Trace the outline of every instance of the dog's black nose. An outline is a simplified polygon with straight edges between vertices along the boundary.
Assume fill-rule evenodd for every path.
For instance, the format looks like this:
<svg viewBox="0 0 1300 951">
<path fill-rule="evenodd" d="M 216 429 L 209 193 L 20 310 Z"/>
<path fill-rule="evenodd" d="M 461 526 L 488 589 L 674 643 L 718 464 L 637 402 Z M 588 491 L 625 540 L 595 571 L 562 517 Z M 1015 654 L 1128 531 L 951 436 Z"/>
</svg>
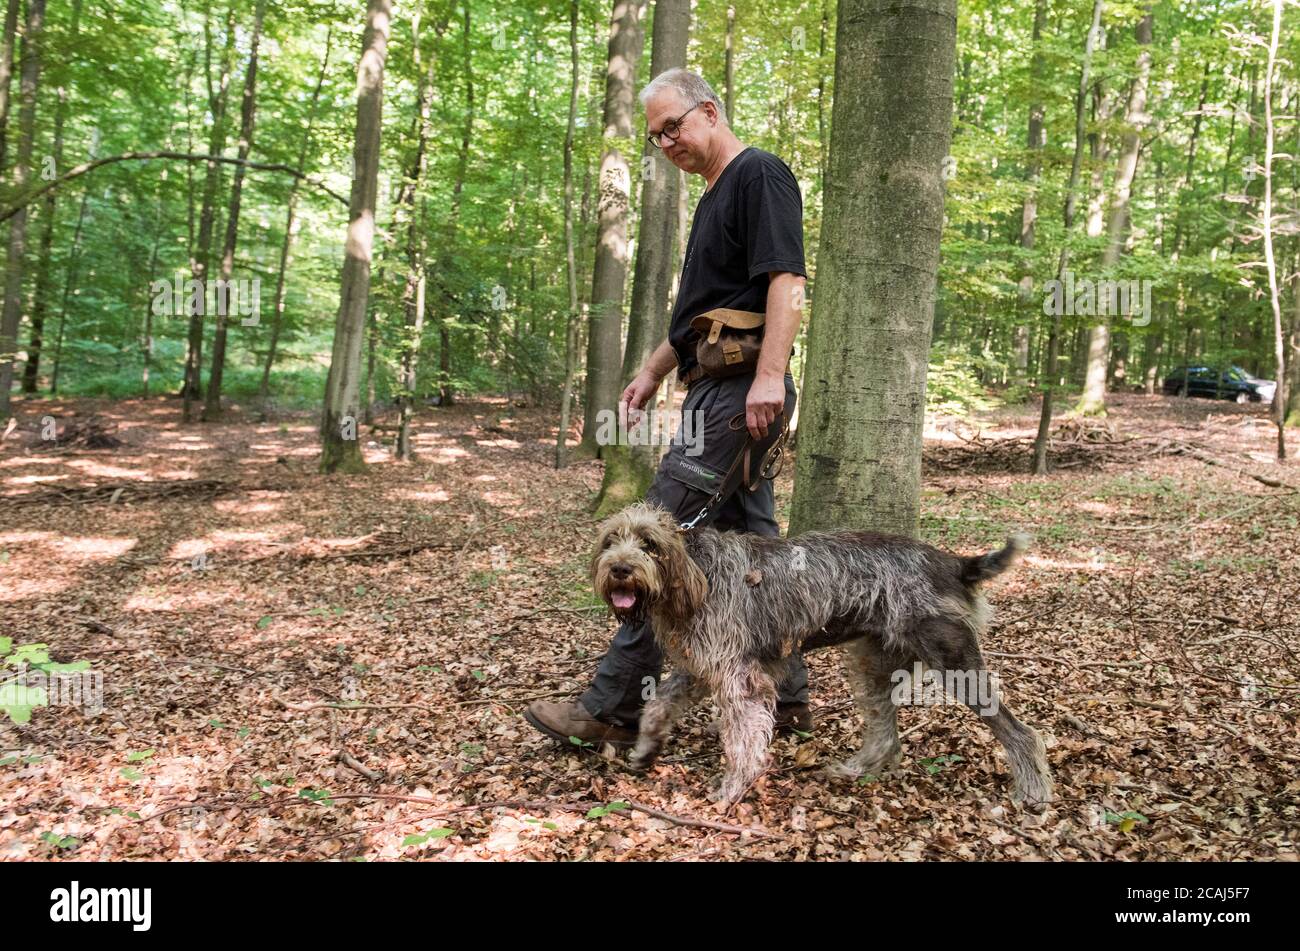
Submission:
<svg viewBox="0 0 1300 951">
<path fill-rule="evenodd" d="M 632 568 L 624 564 L 617 564 L 612 567 L 610 572 L 613 577 L 618 580 L 625 580 L 631 576 L 632 572 Z"/>
</svg>

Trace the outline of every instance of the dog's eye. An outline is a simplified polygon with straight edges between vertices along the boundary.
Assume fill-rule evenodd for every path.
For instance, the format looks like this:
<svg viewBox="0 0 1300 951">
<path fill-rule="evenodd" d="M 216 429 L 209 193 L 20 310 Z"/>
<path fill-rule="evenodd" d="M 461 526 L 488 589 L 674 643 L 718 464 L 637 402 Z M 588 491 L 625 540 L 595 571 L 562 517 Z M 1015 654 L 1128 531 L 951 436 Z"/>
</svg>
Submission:
<svg viewBox="0 0 1300 951">
<path fill-rule="evenodd" d="M 658 557 L 660 554 L 660 550 L 658 546 L 654 541 L 648 539 L 644 541 L 644 551 L 652 557 Z"/>
</svg>

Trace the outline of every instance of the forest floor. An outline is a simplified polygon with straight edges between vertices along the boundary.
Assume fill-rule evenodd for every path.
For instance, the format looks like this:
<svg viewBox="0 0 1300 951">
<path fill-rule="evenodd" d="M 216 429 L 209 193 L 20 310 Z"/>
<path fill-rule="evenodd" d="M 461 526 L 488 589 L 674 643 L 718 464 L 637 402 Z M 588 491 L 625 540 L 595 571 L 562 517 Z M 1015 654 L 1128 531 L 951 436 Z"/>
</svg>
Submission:
<svg viewBox="0 0 1300 951">
<path fill-rule="evenodd" d="M 779 738 L 768 774 L 727 814 L 704 798 L 720 761 L 707 704 L 685 717 L 657 769 L 638 777 L 605 751 L 562 747 L 531 729 L 520 714 L 531 698 L 571 696 L 585 686 L 616 625 L 590 594 L 585 572 L 594 525 L 587 506 L 602 477 L 600 462 L 553 469 L 554 413 L 486 398 L 418 414 L 415 464 L 398 463 L 367 436 L 365 476 L 319 477 L 314 420 L 294 413 L 260 423 L 236 409 L 224 423 L 181 426 L 177 401 L 18 401 L 19 426 L 0 447 L 0 599 L 13 643 L 45 642 L 54 661 L 87 661 L 102 680 L 102 704 L 64 702 L 36 708 L 25 726 L 0 720 L 0 859 L 593 859 L 620 860 L 851 859 L 1295 859 L 1300 825 L 1300 544 L 1300 467 L 1273 462 L 1274 430 L 1263 407 L 1122 395 L 1105 424 L 1064 421 L 1050 478 L 1027 474 L 1036 410 L 1022 406 L 927 433 L 922 536 L 962 554 L 989 550 L 1017 529 L 1037 538 L 1024 561 L 990 589 L 997 615 L 983 644 L 1012 710 L 1043 733 L 1059 798 L 1041 817 L 1012 806 L 1004 754 L 979 719 L 961 706 L 902 707 L 903 759 L 896 772 L 856 783 L 822 778 L 817 768 L 854 750 L 858 721 L 834 650 L 809 655 L 815 724 L 811 738 Z M 98 449 L 40 441 L 43 416 L 62 428 L 97 416 L 122 446 Z M 776 490 L 783 525 L 795 466 L 788 460 Z"/>
</svg>

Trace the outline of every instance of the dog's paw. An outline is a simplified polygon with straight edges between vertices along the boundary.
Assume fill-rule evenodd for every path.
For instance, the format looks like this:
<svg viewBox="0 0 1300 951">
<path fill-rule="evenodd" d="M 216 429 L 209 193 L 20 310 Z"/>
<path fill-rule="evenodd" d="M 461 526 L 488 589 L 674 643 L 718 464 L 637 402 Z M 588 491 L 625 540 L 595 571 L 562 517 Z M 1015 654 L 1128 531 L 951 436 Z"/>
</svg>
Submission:
<svg viewBox="0 0 1300 951">
<path fill-rule="evenodd" d="M 628 761 L 629 768 L 635 772 L 640 773 L 644 773 L 651 769 L 657 760 L 657 754 L 650 752 L 639 752 L 634 750 L 629 756 Z"/>
<path fill-rule="evenodd" d="M 1012 802 L 1029 812 L 1037 814 L 1041 814 L 1047 810 L 1052 800 L 1052 787 L 1050 782 L 1040 780 L 1022 785 L 1017 783 L 1013 787 L 1011 794 Z"/>
<path fill-rule="evenodd" d="M 829 763 L 820 771 L 825 779 L 855 779 L 861 776 L 866 771 L 856 768 L 850 760 L 846 761 Z"/>
</svg>

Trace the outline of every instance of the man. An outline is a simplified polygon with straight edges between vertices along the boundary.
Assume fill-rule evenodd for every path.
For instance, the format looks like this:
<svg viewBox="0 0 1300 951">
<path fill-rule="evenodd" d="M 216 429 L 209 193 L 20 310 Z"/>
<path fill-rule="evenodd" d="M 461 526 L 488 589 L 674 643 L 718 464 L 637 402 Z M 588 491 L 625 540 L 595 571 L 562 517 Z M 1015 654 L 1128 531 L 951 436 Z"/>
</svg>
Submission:
<svg viewBox="0 0 1300 951">
<path fill-rule="evenodd" d="M 645 496 L 684 521 L 694 517 L 714 493 L 750 434 L 756 441 L 751 457 L 754 469 L 780 433 L 782 412 L 791 419 L 797 394 L 787 364 L 800 321 L 805 279 L 801 194 L 792 172 L 778 157 L 741 143 L 731 130 L 716 92 L 699 76 L 684 69 L 670 69 L 657 77 L 641 92 L 650 140 L 681 170 L 704 177 L 707 184 L 695 212 L 667 340 L 660 345 L 621 396 L 629 413 L 640 411 L 672 369 L 689 386 L 681 411 L 703 425 L 702 453 L 688 457 L 686 443 L 674 441 Z M 648 620 L 621 624 L 588 690 L 577 699 L 563 703 L 537 701 L 524 712 L 528 722 L 565 744 L 571 736 L 592 743 L 634 743 L 641 707 L 651 696 L 662 670 L 662 657 Z M 691 318 L 718 307 L 766 313 L 761 353 L 755 373 L 719 379 L 703 376 L 694 355 L 699 335 L 689 326 Z M 772 483 L 762 479 L 753 493 L 740 485 L 704 519 L 716 528 L 777 536 Z M 778 692 L 777 729 L 811 730 L 806 668 L 797 653 Z M 728 422 L 741 413 L 747 426 L 732 430 Z M 758 474 L 752 469 L 743 480 L 747 486 Z"/>
</svg>

